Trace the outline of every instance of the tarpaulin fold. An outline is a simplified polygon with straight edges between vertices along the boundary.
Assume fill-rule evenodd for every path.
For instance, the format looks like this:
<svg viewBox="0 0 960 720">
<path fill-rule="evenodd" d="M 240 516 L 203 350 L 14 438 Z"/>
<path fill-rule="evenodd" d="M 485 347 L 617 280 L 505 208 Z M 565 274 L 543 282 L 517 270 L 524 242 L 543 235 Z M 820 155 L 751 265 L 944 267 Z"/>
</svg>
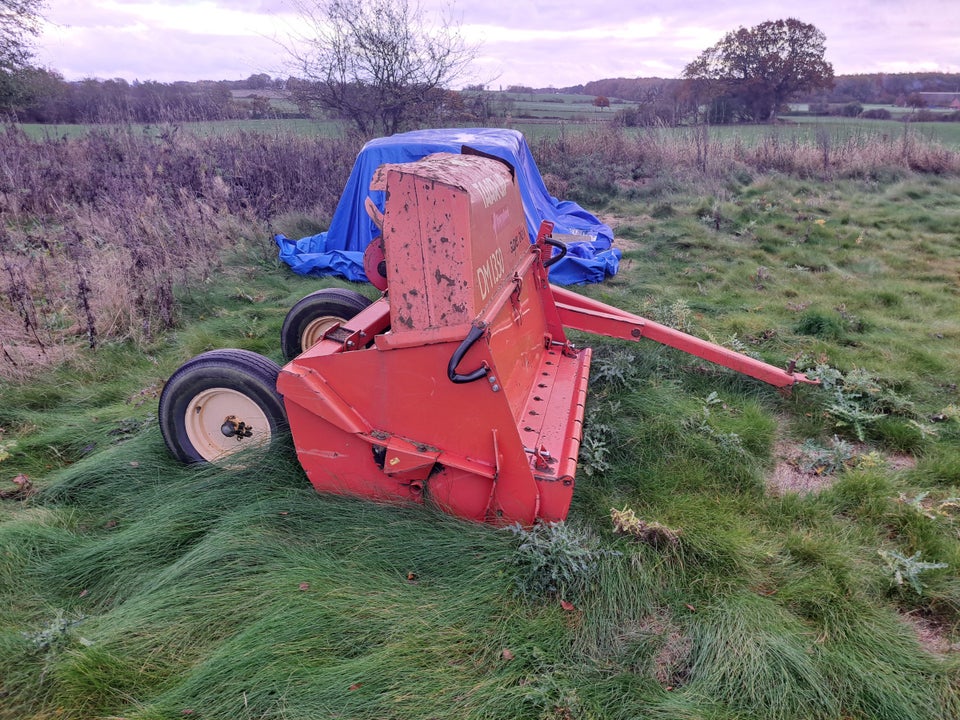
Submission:
<svg viewBox="0 0 960 720">
<path fill-rule="evenodd" d="M 530 242 L 535 241 L 542 219 L 554 222 L 554 236 L 560 236 L 568 246 L 568 255 L 553 265 L 549 271 L 551 282 L 564 285 L 600 282 L 617 273 L 621 251 L 613 246 L 612 229 L 574 202 L 559 200 L 549 194 L 523 135 L 517 130 L 489 128 L 420 130 L 373 140 L 365 144 L 358 156 L 327 231 L 297 240 L 278 234 L 274 239 L 279 248 L 279 258 L 300 275 L 333 275 L 360 282 L 367 280 L 363 270 L 363 251 L 379 231 L 367 214 L 364 204 L 368 195 L 382 211 L 384 207 L 384 192 L 368 189 L 374 173 L 381 164 L 413 162 L 435 152 L 463 152 L 464 146 L 503 159 L 514 168 L 523 202 Z"/>
</svg>

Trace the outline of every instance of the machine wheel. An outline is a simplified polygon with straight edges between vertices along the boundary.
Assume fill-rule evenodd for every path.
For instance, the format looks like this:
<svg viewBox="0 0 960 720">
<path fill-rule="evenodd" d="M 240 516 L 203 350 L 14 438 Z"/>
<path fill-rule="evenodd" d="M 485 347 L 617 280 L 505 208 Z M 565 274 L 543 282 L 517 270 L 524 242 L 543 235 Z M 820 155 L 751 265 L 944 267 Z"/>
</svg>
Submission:
<svg viewBox="0 0 960 720">
<path fill-rule="evenodd" d="M 268 448 L 273 440 L 287 425 L 282 397 L 275 389 L 280 367 L 268 358 L 246 350 L 226 349 L 206 352 L 193 358 L 180 367 L 165 384 L 159 403 L 159 422 L 164 440 L 171 454 L 182 462 L 218 462 L 238 450 L 253 447 Z"/>
<path fill-rule="evenodd" d="M 286 360 L 291 360 L 316 343 L 329 328 L 336 323 L 343 323 L 351 319 L 358 313 L 372 303 L 370 299 L 353 290 L 337 288 L 326 288 L 314 292 L 306 296 L 296 303 L 286 315 L 281 331 L 281 346 L 283 355 Z"/>
</svg>

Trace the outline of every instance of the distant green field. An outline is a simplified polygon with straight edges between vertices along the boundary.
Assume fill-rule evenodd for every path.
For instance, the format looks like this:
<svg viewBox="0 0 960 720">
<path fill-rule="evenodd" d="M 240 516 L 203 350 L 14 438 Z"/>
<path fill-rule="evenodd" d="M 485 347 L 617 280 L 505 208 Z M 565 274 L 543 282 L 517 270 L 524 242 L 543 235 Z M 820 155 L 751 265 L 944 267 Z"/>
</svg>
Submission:
<svg viewBox="0 0 960 720">
<path fill-rule="evenodd" d="M 887 111 L 893 116 L 899 118 L 917 111 L 913 108 L 886 104 L 864 103 L 854 103 L 860 105 L 864 111 L 882 109 Z M 805 113 L 809 112 L 810 103 L 789 103 L 789 112 Z M 926 112 L 941 113 L 949 113 L 953 111 L 949 108 L 925 108 Z M 842 104 L 835 104 L 838 106 Z"/>
<path fill-rule="evenodd" d="M 827 127 L 832 132 L 841 137 L 848 137 L 852 135 L 894 137 L 909 134 L 931 141 L 936 141 L 955 148 L 960 147 L 960 123 L 950 122 L 921 122 L 907 123 L 895 120 L 878 120 L 855 118 L 804 116 L 791 116 L 787 122 L 797 124 L 797 132 L 802 136 L 806 135 L 814 139 L 818 127 Z"/>
<path fill-rule="evenodd" d="M 592 106 L 595 95 L 583 94 L 557 93 L 519 93 L 505 92 L 503 93 L 498 93 L 498 97 L 503 97 L 517 103 L 539 103 L 546 102 L 550 104 L 579 105 Z"/>
<path fill-rule="evenodd" d="M 30 137 L 36 139 L 50 139 L 69 138 L 81 136 L 93 130 L 120 127 L 137 129 L 147 134 L 159 135 L 162 131 L 174 127 L 201 135 L 214 135 L 240 131 L 255 133 L 284 134 L 334 137 L 344 132 L 344 126 L 340 123 L 324 120 L 302 119 L 260 119 L 258 120 L 234 120 L 141 124 L 133 123 L 121 125 L 87 124 L 20 124 L 19 127 Z"/>
<path fill-rule="evenodd" d="M 517 105 L 515 116 L 522 117 L 528 116 L 535 117 L 555 118 L 568 120 L 577 119 L 596 119 L 608 117 L 614 113 L 610 108 L 599 108 L 590 103 L 565 104 L 545 102 L 530 102 Z"/>
<path fill-rule="evenodd" d="M 750 145 L 773 136 L 804 142 L 818 143 L 822 138 L 822 129 L 827 128 L 834 142 L 846 141 L 852 137 L 861 138 L 865 141 L 875 138 L 887 140 L 905 135 L 918 139 L 937 142 L 951 148 L 960 148 L 960 123 L 946 122 L 926 122 L 906 123 L 895 120 L 877 120 L 831 116 L 792 115 L 783 119 L 784 125 L 751 124 L 712 127 L 709 132 L 713 138 L 722 140 L 735 137 Z M 504 105 L 496 111 L 505 113 L 509 118 L 492 118 L 487 124 L 494 126 L 506 125 L 521 130 L 529 140 L 555 137 L 560 133 L 592 132 L 596 124 L 612 120 L 617 110 L 631 105 L 614 100 L 609 108 L 598 108 L 593 105 L 593 95 L 498 93 L 496 102 Z M 171 123 L 167 125 L 149 124 L 132 126 L 146 133 L 160 133 L 162 129 L 172 126 L 201 135 L 214 135 L 240 131 L 260 133 L 334 137 L 345 132 L 346 125 L 335 121 L 296 119 L 261 119 Z M 25 124 L 20 126 L 30 136 L 37 139 L 48 138 L 76 137 L 103 125 L 47 125 Z M 449 124 L 453 126 L 470 126 L 478 124 L 465 121 Z M 802 111 L 806 106 L 794 104 L 793 110 Z M 891 110 L 906 114 L 903 109 L 887 107 Z M 687 132 L 683 127 L 669 132 Z"/>
<path fill-rule="evenodd" d="M 633 104 L 611 99 L 611 107 L 601 108 L 594 105 L 595 96 L 579 94 L 521 93 L 504 92 L 486 95 L 492 98 L 499 112 L 510 115 L 513 119 L 543 119 L 547 118 L 568 121 L 589 121 L 597 119 L 609 119 L 618 109 Z"/>
</svg>

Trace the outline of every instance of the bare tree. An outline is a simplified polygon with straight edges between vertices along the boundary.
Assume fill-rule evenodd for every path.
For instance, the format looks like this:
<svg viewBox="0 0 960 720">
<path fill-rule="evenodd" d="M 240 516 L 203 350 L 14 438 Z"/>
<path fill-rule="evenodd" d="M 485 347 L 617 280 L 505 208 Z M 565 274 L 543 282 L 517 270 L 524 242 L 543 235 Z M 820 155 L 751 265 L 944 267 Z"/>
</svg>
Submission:
<svg viewBox="0 0 960 720">
<path fill-rule="evenodd" d="M 27 65 L 31 57 L 29 36 L 36 36 L 39 32 L 40 12 L 45 0 L 0 0 L 0 72 L 11 72 L 21 69 Z"/>
<path fill-rule="evenodd" d="M 9 110 L 21 97 L 24 93 L 22 73 L 28 69 L 32 58 L 31 38 L 39 34 L 40 13 L 45 0 L 0 0 L 0 110 Z"/>
<path fill-rule="evenodd" d="M 476 55 L 476 49 L 465 42 L 456 23 L 447 17 L 430 18 L 411 0 L 295 0 L 304 29 L 290 41 L 287 49 L 306 83 L 297 84 L 297 100 L 310 102 L 352 122 L 363 135 L 378 133 L 393 134 L 404 128 L 412 116 L 420 116 L 442 89 L 463 75 Z"/>
</svg>

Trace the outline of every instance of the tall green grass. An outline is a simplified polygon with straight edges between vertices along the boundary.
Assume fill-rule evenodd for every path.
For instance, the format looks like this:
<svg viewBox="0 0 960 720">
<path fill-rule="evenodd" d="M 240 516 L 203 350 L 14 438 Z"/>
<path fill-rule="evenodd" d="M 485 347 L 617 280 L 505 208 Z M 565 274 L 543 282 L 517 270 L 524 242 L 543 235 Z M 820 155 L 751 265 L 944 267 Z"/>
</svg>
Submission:
<svg viewBox="0 0 960 720">
<path fill-rule="evenodd" d="M 846 713 L 855 717 L 948 718 L 957 710 L 949 665 L 924 651 L 884 599 L 863 540 L 841 529 L 848 522 L 821 510 L 816 533 L 841 535 L 844 545 L 769 530 L 763 515 L 779 516 L 771 502 L 737 493 L 721 498 L 679 496 L 644 514 L 668 519 L 685 533 L 679 547 L 665 553 L 614 538 L 598 527 L 613 555 L 602 560 L 596 581 L 572 612 L 551 597 L 523 601 L 515 593 L 513 534 L 457 521 L 422 508 L 392 507 L 317 495 L 307 489 L 289 451 L 242 471 L 171 467 L 154 433 L 144 433 L 112 451 L 81 461 L 56 477 L 34 509 L 0 526 L 4 543 L 4 599 L 19 599 L 0 630 L 0 659 L 8 718 L 59 706 L 70 717 L 313 717 L 338 714 L 353 717 L 716 717 L 831 718 Z M 74 622 L 45 647 L 35 637 L 61 617 Z M 842 580 L 809 576 L 834 565 Z"/>
<path fill-rule="evenodd" d="M 0 627 L 0 667 L 7 718 L 61 709 L 67 717 L 410 717 L 578 717 L 951 718 L 957 713 L 956 663 L 925 649 L 898 613 L 920 611 L 955 618 L 957 590 L 952 571 L 926 576 L 923 598 L 893 584 L 876 552 L 882 548 L 922 549 L 926 557 L 960 563 L 953 525 L 948 518 L 931 518 L 898 499 L 898 492 L 914 493 L 911 479 L 877 470 L 845 473 L 831 490 L 811 496 L 771 496 L 762 487 L 773 434 L 771 414 L 789 412 L 792 403 L 732 377 L 692 375 L 666 353 L 599 347 L 600 367 L 617 353 L 632 352 L 628 383 L 601 373 L 593 388 L 592 421 L 603 420 L 615 449 L 610 472 L 581 480 L 569 523 L 589 530 L 607 552 L 572 611 L 551 594 L 522 597 L 514 533 L 457 521 L 426 508 L 384 505 L 314 494 L 287 447 L 240 470 L 177 466 L 167 457 L 156 429 L 147 427 L 50 475 L 40 494 L 0 523 L 0 597 L 10 609 Z M 605 514 L 610 506 L 627 506 L 680 532 L 677 545 L 657 548 L 616 536 Z M 706 387 L 720 394 L 707 402 Z"/>
</svg>

